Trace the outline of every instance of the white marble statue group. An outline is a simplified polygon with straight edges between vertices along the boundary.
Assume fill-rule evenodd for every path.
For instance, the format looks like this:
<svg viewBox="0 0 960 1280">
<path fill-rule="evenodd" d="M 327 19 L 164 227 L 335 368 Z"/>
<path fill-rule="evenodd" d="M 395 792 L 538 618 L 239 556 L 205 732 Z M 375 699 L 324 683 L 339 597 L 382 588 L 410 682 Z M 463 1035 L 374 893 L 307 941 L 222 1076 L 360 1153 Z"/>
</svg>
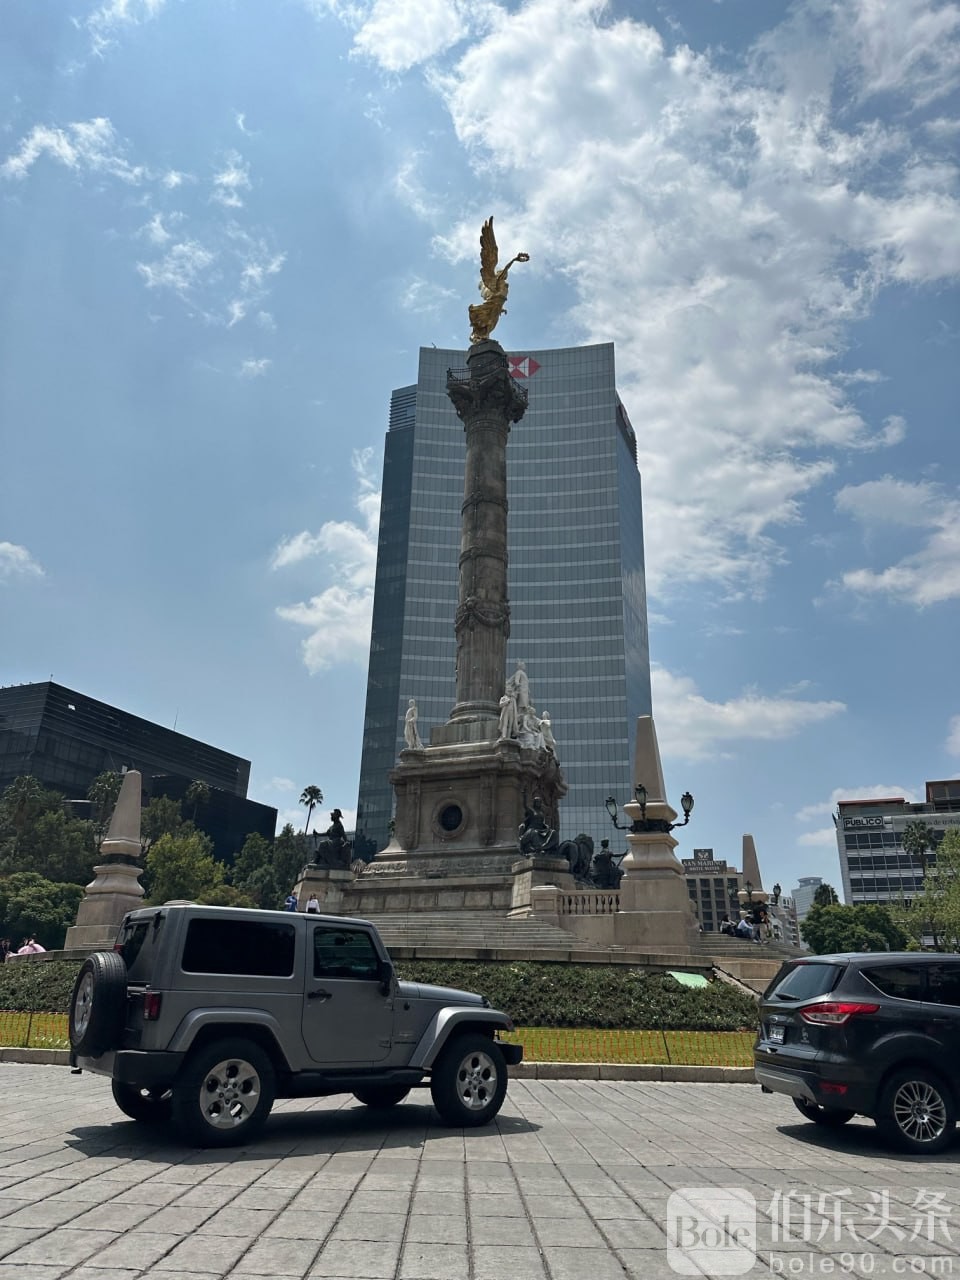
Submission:
<svg viewBox="0 0 960 1280">
<path fill-rule="evenodd" d="M 524 662 L 518 660 L 516 670 L 506 683 L 505 691 L 499 702 L 499 739 L 516 739 L 522 747 L 547 750 L 559 762 L 558 752 L 549 713 L 538 714 L 530 699 L 529 683 Z M 406 748 L 420 750 L 423 746 L 418 729 L 418 711 L 415 699 L 411 698 L 404 716 L 404 740 Z"/>
<path fill-rule="evenodd" d="M 549 711 L 539 715 L 530 700 L 529 682 L 524 662 L 518 660 L 516 670 L 507 680 L 504 694 L 500 699 L 499 738 L 504 739 L 517 739 L 522 747 L 545 749 L 558 759 L 557 745 L 553 734 Z"/>
</svg>

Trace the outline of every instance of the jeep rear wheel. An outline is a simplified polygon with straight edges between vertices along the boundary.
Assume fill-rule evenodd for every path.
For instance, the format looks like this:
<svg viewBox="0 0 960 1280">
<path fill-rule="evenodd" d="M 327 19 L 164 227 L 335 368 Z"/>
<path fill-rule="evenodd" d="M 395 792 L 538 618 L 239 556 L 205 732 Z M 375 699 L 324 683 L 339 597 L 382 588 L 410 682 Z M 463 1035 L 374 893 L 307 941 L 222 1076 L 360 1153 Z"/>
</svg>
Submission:
<svg viewBox="0 0 960 1280">
<path fill-rule="evenodd" d="M 953 1096 L 937 1075 L 922 1068 L 909 1068 L 894 1073 L 886 1082 L 881 1092 L 875 1122 L 885 1138 L 903 1150 L 917 1154 L 928 1154 L 942 1151 L 954 1141 L 957 1115 Z"/>
<path fill-rule="evenodd" d="M 853 1111 L 842 1109 L 830 1109 L 797 1097 L 793 1098 L 794 1104 L 803 1117 L 823 1127 L 830 1128 L 837 1128 L 841 1127 L 850 1121 L 857 1114 Z"/>
<path fill-rule="evenodd" d="M 68 1025 L 70 1043 L 76 1054 L 97 1058 L 119 1044 L 125 1021 L 127 989 L 127 969 L 121 954 L 112 952 L 94 952 L 83 963 L 75 981 L 70 1003 Z"/>
<path fill-rule="evenodd" d="M 410 1093 L 410 1087 L 401 1085 L 385 1085 L 360 1088 L 353 1091 L 353 1095 L 359 1102 L 373 1109 L 386 1109 L 397 1105 Z"/>
<path fill-rule="evenodd" d="M 133 1120 L 150 1124 L 165 1124 L 171 1116 L 172 1094 L 168 1087 L 146 1088 L 114 1080 L 111 1085 L 115 1102 L 122 1112 Z"/>
<path fill-rule="evenodd" d="M 507 1068 L 502 1054 L 495 1040 L 481 1033 L 459 1035 L 442 1050 L 433 1068 L 431 1076 L 431 1094 L 435 1106 L 444 1124 L 459 1127 L 473 1127 L 488 1123 L 498 1114 L 503 1102 L 507 1085 Z"/>
<path fill-rule="evenodd" d="M 190 1054 L 172 1087 L 172 1116 L 176 1125 L 190 1142 L 207 1147 L 223 1147 L 247 1142 L 261 1130 L 267 1119 L 275 1097 L 275 1073 L 268 1055 L 254 1042 L 239 1039 L 214 1041 Z"/>
</svg>

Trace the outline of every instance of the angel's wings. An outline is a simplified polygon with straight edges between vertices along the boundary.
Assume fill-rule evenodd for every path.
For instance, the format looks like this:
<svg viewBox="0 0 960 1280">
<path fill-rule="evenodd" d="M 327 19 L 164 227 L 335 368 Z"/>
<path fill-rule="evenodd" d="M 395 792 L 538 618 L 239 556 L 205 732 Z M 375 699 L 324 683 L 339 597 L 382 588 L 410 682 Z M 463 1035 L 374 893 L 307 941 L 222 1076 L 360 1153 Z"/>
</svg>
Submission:
<svg viewBox="0 0 960 1280">
<path fill-rule="evenodd" d="M 493 217 L 491 216 L 482 225 L 480 238 L 481 256 L 481 268 L 480 272 L 482 284 L 492 291 L 496 286 L 497 278 L 498 249 L 493 228 Z"/>
</svg>

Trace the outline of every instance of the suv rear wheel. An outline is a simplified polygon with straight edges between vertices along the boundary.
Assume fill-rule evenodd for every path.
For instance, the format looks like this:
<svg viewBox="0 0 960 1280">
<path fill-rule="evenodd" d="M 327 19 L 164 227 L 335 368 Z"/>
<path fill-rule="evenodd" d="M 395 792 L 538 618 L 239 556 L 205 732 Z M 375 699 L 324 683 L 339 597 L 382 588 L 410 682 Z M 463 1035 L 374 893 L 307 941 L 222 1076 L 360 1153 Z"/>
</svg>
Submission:
<svg viewBox="0 0 960 1280">
<path fill-rule="evenodd" d="M 384 1109 L 392 1107 L 400 1103 L 410 1093 L 410 1087 L 402 1085 L 383 1085 L 381 1086 L 372 1086 L 354 1090 L 353 1095 L 359 1102 L 371 1108 L 378 1109 Z"/>
<path fill-rule="evenodd" d="M 794 1104 L 803 1117 L 823 1127 L 830 1128 L 837 1128 L 841 1127 L 850 1121 L 856 1113 L 853 1111 L 841 1109 L 829 1109 L 801 1098 L 793 1098 Z"/>
<path fill-rule="evenodd" d="M 127 967 L 121 955 L 111 951 L 91 953 L 84 962 L 77 976 L 71 997 L 68 1022 L 69 1037 L 72 1047 L 77 1054 L 96 1058 L 118 1045 L 125 1021 L 127 990 Z"/>
<path fill-rule="evenodd" d="M 507 1088 L 507 1067 L 499 1047 L 491 1037 L 478 1033 L 469 1033 L 457 1037 L 442 1050 L 433 1068 L 431 1076 L 431 1092 L 434 1105 L 444 1123 L 455 1127 L 475 1127 L 490 1122 L 500 1110 Z"/>
<path fill-rule="evenodd" d="M 887 1080 L 880 1095 L 875 1121 L 882 1134 L 892 1143 L 909 1152 L 927 1154 L 944 1150 L 954 1140 L 956 1123 L 956 1107 L 952 1095 L 936 1074 L 922 1068 L 908 1068 L 896 1072 Z"/>
<path fill-rule="evenodd" d="M 148 1088 L 113 1080 L 112 1085 L 113 1096 L 117 1105 L 124 1114 L 136 1121 L 152 1124 L 160 1124 L 170 1120 L 172 1095 L 168 1088 Z"/>
<path fill-rule="evenodd" d="M 188 1140 L 204 1147 L 223 1147 L 246 1142 L 261 1130 L 267 1119 L 275 1097 L 275 1073 L 268 1055 L 252 1041 L 238 1039 L 214 1041 L 191 1053 L 184 1064 L 172 1088 L 172 1115 L 175 1123 Z"/>
</svg>

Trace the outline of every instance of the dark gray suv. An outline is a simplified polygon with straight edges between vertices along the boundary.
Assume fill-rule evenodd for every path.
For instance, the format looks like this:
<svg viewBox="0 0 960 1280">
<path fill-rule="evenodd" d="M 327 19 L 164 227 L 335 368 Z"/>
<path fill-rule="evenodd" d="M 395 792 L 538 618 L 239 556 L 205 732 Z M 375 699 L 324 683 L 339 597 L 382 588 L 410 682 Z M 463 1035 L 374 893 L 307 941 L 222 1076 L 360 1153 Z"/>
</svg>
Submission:
<svg viewBox="0 0 960 1280">
<path fill-rule="evenodd" d="M 351 1093 L 369 1107 L 388 1108 L 400 1103 L 415 1086 L 427 1086 L 442 1122 L 464 1128 L 488 1123 L 500 1111 L 507 1085 L 507 1067 L 522 1060 L 522 1047 L 500 1041 L 499 1034 L 514 1029 L 510 1018 L 478 994 L 398 980 L 381 938 L 371 922 L 340 917 L 189 905 L 167 905 L 134 911 L 124 918 L 114 950 L 89 955 L 78 975 L 71 1000 L 69 1024 L 73 1067 L 111 1077 L 114 1099 L 125 1114 L 144 1123 L 172 1120 L 185 1137 L 203 1146 L 246 1142 L 264 1125 L 274 1099 Z"/>
<path fill-rule="evenodd" d="M 872 1118 L 886 1138 L 907 1152 L 930 1153 L 945 1149 L 954 1139 L 960 1088 L 960 955 L 908 953 L 852 953 L 814 956 L 787 962 L 762 996 L 760 1029 L 754 1051 L 756 1078 L 765 1091 L 789 1094 L 802 1115 L 823 1126 L 840 1127 L 858 1113 Z"/>
</svg>

